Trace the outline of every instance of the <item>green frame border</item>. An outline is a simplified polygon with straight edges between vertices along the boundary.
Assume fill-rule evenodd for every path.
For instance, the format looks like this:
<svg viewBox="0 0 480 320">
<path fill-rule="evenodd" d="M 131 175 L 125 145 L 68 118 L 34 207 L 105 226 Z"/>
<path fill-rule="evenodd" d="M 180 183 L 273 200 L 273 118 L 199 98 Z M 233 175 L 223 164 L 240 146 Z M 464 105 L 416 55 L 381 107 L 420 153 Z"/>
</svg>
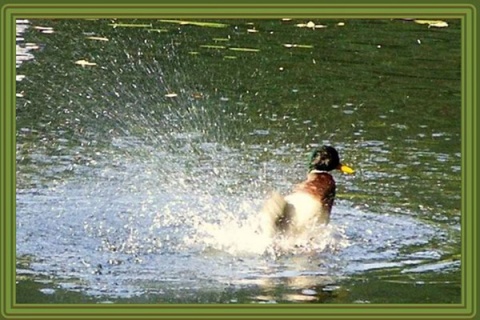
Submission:
<svg viewBox="0 0 480 320">
<path fill-rule="evenodd" d="M 23 0 L 0 0 L 0 39 L 1 47 L 0 70 L 0 215 L 0 318 L 11 319 L 56 319 L 109 318 L 122 319 L 173 318 L 178 319 L 195 318 L 202 319 L 229 318 L 300 319 L 326 317 L 330 319 L 403 319 L 407 318 L 436 319 L 477 319 L 478 280 L 477 273 L 478 251 L 476 229 L 478 225 L 476 196 L 477 184 L 477 97 L 476 92 L 478 72 L 477 58 L 478 46 L 477 4 L 474 2 L 436 4 L 429 1 L 419 4 L 410 0 L 397 3 L 381 3 L 375 0 L 368 4 L 355 4 L 344 0 L 321 4 L 304 1 L 300 4 L 257 4 L 249 0 L 239 4 L 218 4 L 212 1 L 208 4 L 178 3 L 162 4 L 146 3 L 130 5 L 126 4 L 89 4 L 90 0 L 77 4 L 69 3 L 49 4 Z M 461 19 L 462 25 L 462 236 L 462 303 L 446 305 L 438 304 L 384 304 L 280 305 L 166 304 L 150 305 L 116 304 L 112 305 L 96 304 L 16 304 L 16 286 L 15 203 L 16 199 L 15 136 L 15 24 L 15 19 L 50 18 L 87 18 L 158 18 L 162 17 L 189 18 L 280 18 L 288 17 L 351 18 L 401 18 L 410 17 L 444 19 Z"/>
</svg>

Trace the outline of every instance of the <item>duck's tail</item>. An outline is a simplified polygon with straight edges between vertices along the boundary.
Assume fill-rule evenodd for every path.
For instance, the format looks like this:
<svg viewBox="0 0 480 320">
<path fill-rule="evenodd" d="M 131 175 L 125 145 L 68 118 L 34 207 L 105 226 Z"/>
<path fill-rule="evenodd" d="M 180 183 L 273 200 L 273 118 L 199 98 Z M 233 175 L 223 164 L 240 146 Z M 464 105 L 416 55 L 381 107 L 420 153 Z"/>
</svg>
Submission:
<svg viewBox="0 0 480 320">
<path fill-rule="evenodd" d="M 290 214 L 289 206 L 290 206 L 283 196 L 278 193 L 275 190 L 265 202 L 262 208 L 261 212 L 262 228 L 265 234 L 269 236 L 274 236 L 278 231 L 283 232 L 287 230 L 291 219 Z"/>
</svg>

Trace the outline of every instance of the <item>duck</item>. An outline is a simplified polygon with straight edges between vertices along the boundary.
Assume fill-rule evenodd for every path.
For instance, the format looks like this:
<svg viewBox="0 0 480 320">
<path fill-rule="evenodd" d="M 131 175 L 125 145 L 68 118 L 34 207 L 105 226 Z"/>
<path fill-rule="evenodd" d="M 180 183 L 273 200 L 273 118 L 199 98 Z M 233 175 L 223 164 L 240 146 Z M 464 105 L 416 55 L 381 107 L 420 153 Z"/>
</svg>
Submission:
<svg viewBox="0 0 480 320">
<path fill-rule="evenodd" d="M 277 234 L 291 236 L 298 235 L 310 227 L 322 224 L 327 225 L 330 221 L 330 217 L 336 193 L 336 184 L 334 178 L 329 172 L 337 170 L 347 174 L 354 174 L 354 169 L 340 162 L 340 158 L 336 149 L 331 146 L 324 145 L 313 150 L 309 160 L 306 180 L 294 186 L 292 192 L 285 196 L 275 191 L 271 193 L 270 197 L 265 201 L 261 211 L 262 225 L 265 232 L 270 236 Z"/>
</svg>

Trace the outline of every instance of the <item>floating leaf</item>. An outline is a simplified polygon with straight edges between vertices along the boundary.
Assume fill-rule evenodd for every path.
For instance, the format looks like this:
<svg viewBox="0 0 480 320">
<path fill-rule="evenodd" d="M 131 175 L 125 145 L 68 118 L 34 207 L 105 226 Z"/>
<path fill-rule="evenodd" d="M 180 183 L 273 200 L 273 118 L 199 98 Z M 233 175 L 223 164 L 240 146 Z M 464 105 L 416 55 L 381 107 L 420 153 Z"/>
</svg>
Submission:
<svg viewBox="0 0 480 320">
<path fill-rule="evenodd" d="M 52 30 L 53 32 L 53 28 L 51 27 L 35 26 L 34 25 L 34 29 L 42 31 L 45 31 Z"/>
<path fill-rule="evenodd" d="M 233 48 L 229 48 L 229 50 L 235 51 L 250 52 L 259 52 L 260 50 L 261 49 L 247 48 L 243 48 L 231 47 Z"/>
<path fill-rule="evenodd" d="M 199 46 L 203 48 L 214 49 L 226 49 L 226 47 L 225 46 L 217 45 L 201 45 Z"/>
<path fill-rule="evenodd" d="M 168 29 L 147 29 L 147 31 L 152 32 L 157 32 L 159 33 L 168 32 Z"/>
<path fill-rule="evenodd" d="M 35 26 L 34 25 L 34 29 L 38 30 L 43 33 L 49 34 L 54 33 L 54 31 L 52 27 Z"/>
<path fill-rule="evenodd" d="M 235 56 L 224 56 L 224 59 L 237 59 L 237 57 Z"/>
<path fill-rule="evenodd" d="M 228 26 L 227 24 L 210 22 L 187 21 L 184 20 L 167 20 L 163 19 L 158 21 L 168 23 L 174 23 L 182 25 L 191 25 L 203 27 L 222 28 L 224 28 Z"/>
<path fill-rule="evenodd" d="M 109 39 L 104 37 L 90 36 L 85 38 L 88 39 L 93 40 L 104 41 L 109 41 Z"/>
<path fill-rule="evenodd" d="M 306 45 L 298 44 L 294 47 L 301 48 L 313 48 L 313 45 Z"/>
<path fill-rule="evenodd" d="M 247 29 L 247 32 L 250 33 L 258 33 L 259 31 L 255 29 Z"/>
<path fill-rule="evenodd" d="M 107 25 L 114 27 L 112 28 L 123 27 L 142 28 L 152 28 L 152 24 L 137 24 L 119 23 L 112 23 L 114 24 L 109 24 Z"/>
<path fill-rule="evenodd" d="M 316 29 L 325 28 L 328 26 L 324 25 L 320 25 L 322 24 L 317 25 L 312 21 L 307 22 L 309 23 L 303 24 L 305 23 L 296 24 L 295 26 L 303 28 L 307 28 Z"/>
<path fill-rule="evenodd" d="M 441 28 L 448 27 L 448 23 L 444 21 L 440 20 L 417 20 L 417 19 L 413 21 L 418 24 L 428 24 L 428 27 L 436 27 Z"/>
<path fill-rule="evenodd" d="M 284 47 L 291 48 L 313 48 L 313 45 L 309 45 L 295 44 L 284 44 Z"/>
<path fill-rule="evenodd" d="M 81 65 L 82 67 L 87 66 L 93 66 L 97 65 L 96 63 L 85 61 L 87 60 L 77 60 L 79 61 L 75 61 L 75 64 Z"/>
<path fill-rule="evenodd" d="M 170 94 L 166 94 L 165 97 L 171 98 L 179 96 L 175 93 L 168 93 Z"/>
</svg>

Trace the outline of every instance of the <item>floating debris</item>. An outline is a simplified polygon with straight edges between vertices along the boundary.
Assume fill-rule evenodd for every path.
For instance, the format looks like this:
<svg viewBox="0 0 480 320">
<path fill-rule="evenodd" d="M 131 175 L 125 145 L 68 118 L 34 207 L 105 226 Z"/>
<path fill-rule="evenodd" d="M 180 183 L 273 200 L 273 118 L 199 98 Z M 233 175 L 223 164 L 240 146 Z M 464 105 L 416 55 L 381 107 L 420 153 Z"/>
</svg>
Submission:
<svg viewBox="0 0 480 320">
<path fill-rule="evenodd" d="M 86 60 L 77 60 L 79 61 L 75 61 L 75 64 L 81 65 L 82 67 L 89 66 L 94 66 L 98 64 L 91 62 L 90 62 Z"/>
<path fill-rule="evenodd" d="M 230 38 L 214 38 L 211 40 L 218 42 L 225 42 L 230 40 Z"/>
<path fill-rule="evenodd" d="M 203 27 L 222 28 L 224 28 L 228 26 L 227 24 L 210 22 L 187 21 L 184 20 L 167 20 L 163 19 L 158 21 L 168 23 L 174 23 L 182 25 L 191 25 Z"/>
<path fill-rule="evenodd" d="M 337 23 L 337 26 L 345 26 L 345 23 L 344 22 L 341 22 Z"/>
<path fill-rule="evenodd" d="M 148 32 L 154 32 L 161 33 L 168 32 L 168 29 L 147 29 Z"/>
<path fill-rule="evenodd" d="M 258 33 L 259 31 L 260 30 L 252 29 L 247 29 L 247 32 L 250 33 Z"/>
<path fill-rule="evenodd" d="M 85 38 L 88 39 L 93 40 L 104 41 L 109 41 L 109 39 L 104 37 L 90 36 Z"/>
<path fill-rule="evenodd" d="M 164 96 L 170 98 L 176 97 L 179 95 L 175 93 L 169 93 Z"/>
<path fill-rule="evenodd" d="M 226 49 L 226 47 L 225 46 L 217 45 L 200 45 L 201 48 L 214 49 Z"/>
<path fill-rule="evenodd" d="M 200 53 L 196 51 L 191 51 L 189 52 L 188 53 L 188 54 L 193 55 L 197 55 Z"/>
<path fill-rule="evenodd" d="M 282 18 L 281 21 L 285 21 L 285 22 L 293 20 L 290 18 Z"/>
<path fill-rule="evenodd" d="M 54 33 L 54 29 L 51 27 L 35 26 L 34 25 L 34 29 L 38 30 L 43 33 L 48 34 Z"/>
<path fill-rule="evenodd" d="M 53 28 L 51 27 L 35 26 L 34 25 L 34 29 L 41 31 L 52 31 L 53 33 Z"/>
<path fill-rule="evenodd" d="M 235 56 L 224 56 L 224 59 L 231 59 L 229 60 L 237 59 L 237 57 Z"/>
<path fill-rule="evenodd" d="M 295 44 L 284 44 L 283 46 L 287 48 L 313 48 L 313 45 L 309 45 Z"/>
<path fill-rule="evenodd" d="M 309 22 L 305 24 L 303 23 L 297 24 L 294 26 L 303 28 L 318 29 L 325 28 L 328 26 L 324 25 L 320 25 L 322 24 L 316 25 L 313 21 L 309 21 Z"/>
<path fill-rule="evenodd" d="M 229 50 L 235 51 L 250 52 L 258 52 L 261 50 L 259 49 L 249 48 L 245 48 L 231 47 L 233 48 L 229 48 Z"/>
<path fill-rule="evenodd" d="M 448 27 L 448 23 L 444 21 L 440 20 L 419 20 L 415 19 L 414 22 L 418 24 L 427 24 L 429 28 L 432 27 L 443 28 Z"/>
<path fill-rule="evenodd" d="M 114 27 L 112 28 L 123 27 L 140 28 L 152 28 L 152 24 L 138 24 L 120 23 L 113 23 L 107 25 Z"/>
</svg>

